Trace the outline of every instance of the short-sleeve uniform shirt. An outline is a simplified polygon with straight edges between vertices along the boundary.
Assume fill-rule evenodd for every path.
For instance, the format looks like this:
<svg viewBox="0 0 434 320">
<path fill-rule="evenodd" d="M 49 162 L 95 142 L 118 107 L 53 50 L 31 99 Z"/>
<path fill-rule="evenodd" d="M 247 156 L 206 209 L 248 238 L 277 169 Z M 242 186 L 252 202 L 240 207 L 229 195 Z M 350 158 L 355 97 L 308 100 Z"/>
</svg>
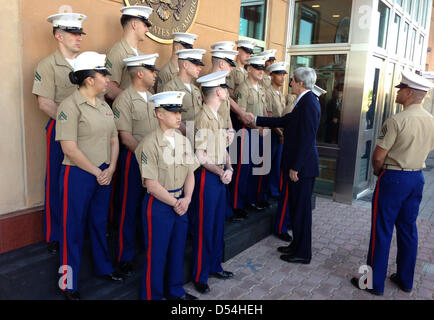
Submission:
<svg viewBox="0 0 434 320">
<path fill-rule="evenodd" d="M 236 67 L 232 69 L 231 73 L 228 77 L 226 82 L 229 87 L 235 91 L 239 85 L 247 79 L 248 74 L 246 70 L 236 62 L 235 63 Z"/>
<path fill-rule="evenodd" d="M 168 60 L 170 61 L 159 71 L 157 79 L 157 93 L 159 93 L 163 91 L 164 85 L 175 77 L 179 71 L 179 70 L 178 66 L 173 63 L 172 60 Z"/>
<path fill-rule="evenodd" d="M 68 63 L 58 49 L 54 53 L 41 60 L 38 64 L 35 71 L 35 75 L 32 92 L 33 94 L 53 100 L 58 106 L 66 98 L 72 94 L 79 86 L 72 84 L 69 78 L 69 73 L 73 71 L 73 67 Z"/>
<path fill-rule="evenodd" d="M 195 149 L 204 150 L 207 154 L 207 158 L 212 161 L 213 164 L 217 165 L 226 164 L 226 156 L 228 143 L 227 134 L 225 128 L 225 121 L 217 112 L 217 118 L 216 116 L 208 105 L 204 104 L 202 110 L 197 115 L 195 121 L 195 127 L 196 131 L 195 136 Z"/>
<path fill-rule="evenodd" d="M 257 87 L 258 89 L 257 91 L 248 78 L 243 83 L 242 82 L 235 92 L 235 94 L 237 97 L 237 101 L 238 105 L 246 111 L 250 112 L 256 116 L 264 116 L 265 109 L 267 104 L 265 92 L 264 88 L 258 83 Z"/>
<path fill-rule="evenodd" d="M 179 190 L 171 193 L 175 197 L 181 196 L 185 182 L 187 176 L 195 171 L 199 167 L 199 163 L 195 157 L 194 152 L 188 139 L 179 133 L 175 132 L 174 136 L 175 140 L 175 149 L 173 149 L 169 141 L 164 136 L 164 134 L 159 125 L 156 130 L 147 135 L 139 144 L 135 151 L 135 155 L 140 169 L 143 187 L 145 184 L 144 179 L 150 179 L 158 181 L 168 192 Z"/>
<path fill-rule="evenodd" d="M 283 112 L 285 108 L 285 98 L 281 92 L 273 88 L 266 90 L 267 98 L 267 111 L 271 112 L 273 117 L 279 117 L 283 116 Z"/>
<path fill-rule="evenodd" d="M 111 139 L 117 136 L 117 132 L 112 111 L 108 104 L 97 98 L 94 106 L 77 89 L 73 94 L 64 100 L 60 105 L 57 112 L 56 131 L 56 141 L 73 141 L 77 142 L 78 147 L 91 162 L 98 167 L 104 163 L 110 164 L 111 156 Z M 75 165 L 65 154 L 63 164 L 73 166 Z"/>
<path fill-rule="evenodd" d="M 376 142 L 377 146 L 389 151 L 384 162 L 385 165 L 391 165 L 398 166 L 404 169 L 420 169 L 425 168 L 425 161 L 429 153 L 434 147 L 434 117 L 424 109 L 421 104 L 415 104 L 409 106 L 399 113 L 387 119 L 384 123 L 379 136 Z"/>
<path fill-rule="evenodd" d="M 201 92 L 199 88 L 193 84 L 191 84 L 191 93 L 189 90 L 178 76 L 176 76 L 167 83 L 164 87 L 163 91 L 180 91 L 185 92 L 183 99 L 183 108 L 187 111 L 182 113 L 182 121 L 194 121 L 195 116 L 202 108 L 203 100 Z"/>
<path fill-rule="evenodd" d="M 126 41 L 125 39 L 121 39 L 121 41 L 117 42 L 108 52 L 106 58 L 106 66 L 109 72 L 111 73 L 110 80 L 119 84 L 120 89 L 124 90 L 131 84 L 131 79 L 126 67 L 125 63 L 123 59 L 135 56 L 137 55 L 134 51 Z M 143 55 L 138 49 L 138 55 Z"/>
<path fill-rule="evenodd" d="M 282 116 L 286 115 L 288 113 L 292 112 L 292 111 L 294 108 L 294 104 L 297 98 L 297 96 L 293 94 L 289 93 L 287 96 L 286 101 L 286 105 L 282 113 Z"/>
<path fill-rule="evenodd" d="M 140 142 L 147 134 L 155 130 L 158 125 L 158 121 L 155 115 L 154 103 L 149 101 L 151 94 L 150 92 L 146 92 L 147 97 L 147 101 L 138 93 L 133 85 L 131 85 L 114 100 L 113 106 L 114 120 L 118 131 L 126 131 L 131 133 L 136 140 Z"/>
</svg>

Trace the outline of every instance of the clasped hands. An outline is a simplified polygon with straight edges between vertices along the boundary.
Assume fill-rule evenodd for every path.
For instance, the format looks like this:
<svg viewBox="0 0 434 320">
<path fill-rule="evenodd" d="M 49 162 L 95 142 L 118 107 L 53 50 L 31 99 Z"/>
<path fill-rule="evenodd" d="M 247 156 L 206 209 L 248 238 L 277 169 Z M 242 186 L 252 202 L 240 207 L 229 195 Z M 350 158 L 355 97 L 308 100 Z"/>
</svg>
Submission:
<svg viewBox="0 0 434 320">
<path fill-rule="evenodd" d="M 111 168 L 109 167 L 104 170 L 97 169 L 99 170 L 97 174 L 95 175 L 97 180 L 98 184 L 102 186 L 106 186 L 110 184 L 114 173 L 114 170 Z"/>
<path fill-rule="evenodd" d="M 174 211 L 180 216 L 182 216 L 187 212 L 189 205 L 191 201 L 191 198 L 189 198 L 183 197 L 185 198 L 180 198 L 178 199 L 173 207 Z"/>
</svg>

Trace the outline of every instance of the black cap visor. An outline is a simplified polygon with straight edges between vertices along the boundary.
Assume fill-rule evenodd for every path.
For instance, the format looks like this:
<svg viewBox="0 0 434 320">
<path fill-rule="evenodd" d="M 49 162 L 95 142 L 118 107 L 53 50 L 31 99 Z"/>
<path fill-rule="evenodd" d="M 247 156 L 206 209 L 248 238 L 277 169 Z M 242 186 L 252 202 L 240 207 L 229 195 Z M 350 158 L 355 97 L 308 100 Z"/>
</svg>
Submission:
<svg viewBox="0 0 434 320">
<path fill-rule="evenodd" d="M 251 64 L 250 65 L 250 66 L 258 70 L 264 70 L 266 69 L 265 65 Z"/>
<path fill-rule="evenodd" d="M 405 88 L 410 88 L 407 84 L 401 83 L 396 86 L 394 87 L 396 88 L 400 88 L 398 89 Z"/>
<path fill-rule="evenodd" d="M 183 110 L 182 105 L 176 104 L 166 104 L 164 105 L 160 105 L 156 108 L 162 108 L 168 111 L 173 112 L 186 112 L 188 111 L 184 109 Z"/>
<path fill-rule="evenodd" d="M 283 70 L 277 70 L 279 71 L 274 71 L 270 73 L 272 74 L 288 74 L 287 71 Z"/>
<path fill-rule="evenodd" d="M 204 66 L 204 64 L 201 60 L 192 58 L 188 58 L 186 59 L 178 59 L 181 60 L 185 60 L 189 61 L 194 64 L 197 65 Z"/>
<path fill-rule="evenodd" d="M 193 49 L 193 45 L 183 41 L 174 41 L 178 43 L 179 43 L 186 49 Z"/>
<path fill-rule="evenodd" d="M 100 68 L 96 69 L 93 69 L 97 72 L 105 76 L 111 76 L 111 73 L 105 68 L 98 69 Z"/>
<path fill-rule="evenodd" d="M 141 66 L 153 72 L 157 72 L 160 71 L 155 68 L 155 65 L 151 65 L 143 64 Z"/>
<path fill-rule="evenodd" d="M 59 29 L 64 31 L 67 32 L 75 34 L 82 34 L 86 35 L 82 28 L 75 27 L 71 27 L 59 26 L 58 27 L 54 27 L 54 29 Z"/>
<path fill-rule="evenodd" d="M 246 53 L 253 54 L 253 49 L 252 49 L 245 47 L 241 46 L 237 48 L 240 49 L 240 48 L 246 52 Z"/>
<path fill-rule="evenodd" d="M 137 17 L 146 24 L 148 28 L 152 26 L 152 24 L 149 20 L 142 16 Z"/>
</svg>

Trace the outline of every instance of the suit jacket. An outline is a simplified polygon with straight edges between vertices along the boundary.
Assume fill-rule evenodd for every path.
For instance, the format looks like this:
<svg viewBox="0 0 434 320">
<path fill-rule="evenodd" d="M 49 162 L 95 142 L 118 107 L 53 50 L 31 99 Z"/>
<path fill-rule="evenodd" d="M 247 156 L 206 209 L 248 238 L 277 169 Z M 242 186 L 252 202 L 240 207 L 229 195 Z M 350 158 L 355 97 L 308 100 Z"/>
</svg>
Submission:
<svg viewBox="0 0 434 320">
<path fill-rule="evenodd" d="M 276 118 L 272 117 L 257 117 L 256 122 L 256 126 L 271 127 L 279 127 L 284 129 L 284 142 L 282 160 L 282 168 L 284 176 L 288 177 L 290 169 L 297 171 L 299 178 L 311 178 L 319 176 L 319 165 L 318 152 L 316 144 L 316 138 L 321 116 L 321 110 L 319 102 L 315 95 L 310 91 L 305 94 L 295 106 L 292 112 L 285 115 L 286 116 Z"/>
</svg>

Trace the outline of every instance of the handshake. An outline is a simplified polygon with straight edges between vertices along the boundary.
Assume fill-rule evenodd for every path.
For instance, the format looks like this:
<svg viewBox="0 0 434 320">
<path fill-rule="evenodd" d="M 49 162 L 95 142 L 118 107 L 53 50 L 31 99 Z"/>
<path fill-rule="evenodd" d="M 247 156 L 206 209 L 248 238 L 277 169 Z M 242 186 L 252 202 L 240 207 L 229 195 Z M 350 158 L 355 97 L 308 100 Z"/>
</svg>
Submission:
<svg viewBox="0 0 434 320">
<path fill-rule="evenodd" d="M 248 125 L 256 123 L 255 122 L 255 117 L 252 113 L 248 112 L 245 112 L 241 117 L 242 122 L 243 122 Z"/>
</svg>

